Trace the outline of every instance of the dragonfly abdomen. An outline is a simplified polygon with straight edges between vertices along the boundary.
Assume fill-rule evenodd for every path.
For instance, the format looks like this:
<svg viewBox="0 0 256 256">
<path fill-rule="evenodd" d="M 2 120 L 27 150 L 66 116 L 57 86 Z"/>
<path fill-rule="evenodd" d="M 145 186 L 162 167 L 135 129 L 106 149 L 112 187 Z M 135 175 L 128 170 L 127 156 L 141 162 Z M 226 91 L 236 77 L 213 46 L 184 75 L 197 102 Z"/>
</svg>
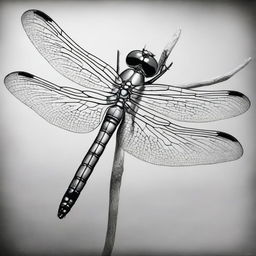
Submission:
<svg viewBox="0 0 256 256">
<path fill-rule="evenodd" d="M 76 201 L 80 194 L 83 188 L 90 176 L 94 168 L 105 148 L 109 140 L 113 134 L 121 120 L 123 115 L 123 107 L 119 106 L 120 105 L 116 105 L 109 108 L 107 112 L 99 132 L 95 140 L 84 158 L 77 171 L 61 201 L 58 212 L 58 217 L 63 218 L 70 210 Z"/>
</svg>

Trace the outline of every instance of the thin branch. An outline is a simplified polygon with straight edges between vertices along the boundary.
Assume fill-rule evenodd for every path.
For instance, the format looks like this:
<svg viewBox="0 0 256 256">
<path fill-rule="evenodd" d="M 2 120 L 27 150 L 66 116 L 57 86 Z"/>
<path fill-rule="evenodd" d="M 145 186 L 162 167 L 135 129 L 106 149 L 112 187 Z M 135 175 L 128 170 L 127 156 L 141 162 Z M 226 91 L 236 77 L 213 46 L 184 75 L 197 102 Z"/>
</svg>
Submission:
<svg viewBox="0 0 256 256">
<path fill-rule="evenodd" d="M 102 254 L 102 256 L 110 256 L 112 252 L 115 240 L 116 227 L 117 221 L 118 212 L 119 198 L 121 184 L 123 171 L 124 170 L 123 166 L 124 162 L 124 152 L 121 147 L 118 133 L 117 132 L 116 141 L 116 145 L 113 165 L 110 186 L 109 203 L 109 207 L 108 224 L 105 242 L 104 248 Z"/>
<path fill-rule="evenodd" d="M 120 136 L 118 132 L 116 134 L 116 142 L 114 158 L 110 183 L 109 200 L 108 224 L 106 235 L 104 248 L 102 254 L 102 256 L 111 256 L 112 251 L 114 246 L 116 230 L 118 212 L 119 200 L 120 190 L 122 178 L 122 176 L 124 168 L 124 152 L 121 147 L 120 142 Z M 119 72 L 119 66 L 120 62 L 119 61 L 120 53 L 118 49 L 117 54 L 117 63 L 116 70 L 118 74 Z"/>
<path fill-rule="evenodd" d="M 166 67 L 166 62 L 168 58 L 172 51 L 179 39 L 181 34 L 181 30 L 179 28 L 173 36 L 172 41 L 171 41 L 167 44 L 162 52 L 162 53 L 158 62 L 158 68 L 156 73 L 157 75 L 148 81 L 145 82 L 145 84 L 151 84 L 155 82 L 157 80 L 171 67 L 173 63 L 172 63 L 167 66 Z"/>
<path fill-rule="evenodd" d="M 229 79 L 234 75 L 241 70 L 246 66 L 248 65 L 248 64 L 252 59 L 250 56 L 245 62 L 238 66 L 236 68 L 229 72 L 221 76 L 216 77 L 205 81 L 198 82 L 181 85 L 179 85 L 179 87 L 184 88 L 188 88 L 190 89 L 195 88 L 212 85 L 215 84 L 225 81 Z"/>
<path fill-rule="evenodd" d="M 176 31 L 176 32 L 173 36 L 172 40 L 166 45 L 160 57 L 158 64 L 158 72 L 161 72 L 165 66 L 166 64 L 166 62 L 169 56 L 179 39 L 181 34 L 181 29 L 180 29 Z"/>
</svg>

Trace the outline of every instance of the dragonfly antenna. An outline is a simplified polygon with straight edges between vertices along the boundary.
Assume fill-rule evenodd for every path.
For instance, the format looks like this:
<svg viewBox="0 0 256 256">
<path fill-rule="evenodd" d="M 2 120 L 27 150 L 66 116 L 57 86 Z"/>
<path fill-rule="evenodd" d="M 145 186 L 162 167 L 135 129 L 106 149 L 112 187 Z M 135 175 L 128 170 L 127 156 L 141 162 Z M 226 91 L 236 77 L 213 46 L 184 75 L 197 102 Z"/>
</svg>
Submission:
<svg viewBox="0 0 256 256">
<path fill-rule="evenodd" d="M 119 62 L 120 56 L 120 52 L 121 51 L 117 50 L 117 62 L 116 71 L 119 75 Z"/>
</svg>

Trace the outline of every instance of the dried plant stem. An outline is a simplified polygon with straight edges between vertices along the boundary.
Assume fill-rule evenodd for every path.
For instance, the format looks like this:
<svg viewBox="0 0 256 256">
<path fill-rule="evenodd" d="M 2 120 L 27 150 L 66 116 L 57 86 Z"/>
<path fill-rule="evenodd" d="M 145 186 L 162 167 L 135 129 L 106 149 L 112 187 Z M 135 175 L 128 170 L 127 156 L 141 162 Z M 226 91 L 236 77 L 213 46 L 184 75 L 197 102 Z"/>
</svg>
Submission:
<svg viewBox="0 0 256 256">
<path fill-rule="evenodd" d="M 230 78 L 245 67 L 250 62 L 252 58 L 250 57 L 241 64 L 231 71 L 223 75 L 219 76 L 216 77 L 211 79 L 199 82 L 192 83 L 181 85 L 179 85 L 179 87 L 184 88 L 191 89 L 200 87 L 207 86 L 219 83 L 227 80 Z"/>
<path fill-rule="evenodd" d="M 108 224 L 104 248 L 102 254 L 102 256 L 110 256 L 112 252 L 115 240 L 116 227 L 117 221 L 118 211 L 119 199 L 122 176 L 124 168 L 123 169 L 124 159 L 124 152 L 121 147 L 119 137 L 117 132 L 116 145 L 114 159 L 111 178 L 109 196 L 109 207 Z"/>
</svg>

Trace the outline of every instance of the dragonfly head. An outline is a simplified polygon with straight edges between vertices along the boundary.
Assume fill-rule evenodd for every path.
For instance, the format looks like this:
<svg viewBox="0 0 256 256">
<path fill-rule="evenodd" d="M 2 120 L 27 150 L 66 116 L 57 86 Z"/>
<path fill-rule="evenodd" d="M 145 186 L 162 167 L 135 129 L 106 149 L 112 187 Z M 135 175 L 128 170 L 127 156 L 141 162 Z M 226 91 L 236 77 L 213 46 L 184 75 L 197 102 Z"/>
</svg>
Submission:
<svg viewBox="0 0 256 256">
<path fill-rule="evenodd" d="M 158 64 L 152 53 L 147 50 L 143 49 L 144 50 L 136 50 L 132 51 L 128 54 L 126 58 L 126 62 L 128 66 L 134 68 L 138 68 L 144 73 L 146 77 L 151 77 L 155 75 L 157 71 L 158 67 Z"/>
</svg>

